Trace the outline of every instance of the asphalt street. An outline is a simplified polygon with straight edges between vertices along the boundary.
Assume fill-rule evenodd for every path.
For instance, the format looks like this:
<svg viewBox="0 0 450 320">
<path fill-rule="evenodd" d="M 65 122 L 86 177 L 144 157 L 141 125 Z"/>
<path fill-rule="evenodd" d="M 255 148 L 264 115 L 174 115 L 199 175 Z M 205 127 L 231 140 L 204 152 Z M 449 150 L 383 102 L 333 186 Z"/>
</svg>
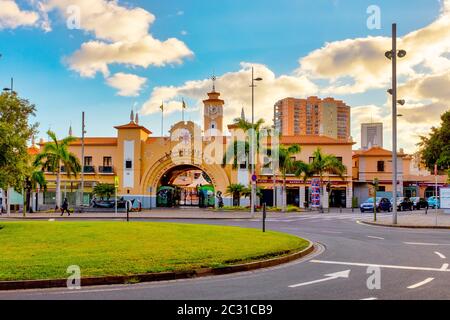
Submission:
<svg viewBox="0 0 450 320">
<path fill-rule="evenodd" d="M 298 300 L 324 299 L 355 300 L 425 299 L 450 299 L 450 230 L 401 229 L 363 225 L 357 222 L 363 215 L 356 213 L 309 214 L 267 219 L 267 229 L 298 235 L 313 241 L 317 248 L 315 252 L 306 258 L 282 266 L 245 273 L 241 273 L 223 276 L 143 284 L 94 287 L 85 287 L 80 290 L 56 289 L 0 292 L 0 299 L 163 299 L 236 300 L 277 299 Z M 176 220 L 175 223 L 187 223 L 228 225 L 252 228 L 261 228 L 261 221 L 257 219 L 249 220 L 237 220 Z"/>
</svg>

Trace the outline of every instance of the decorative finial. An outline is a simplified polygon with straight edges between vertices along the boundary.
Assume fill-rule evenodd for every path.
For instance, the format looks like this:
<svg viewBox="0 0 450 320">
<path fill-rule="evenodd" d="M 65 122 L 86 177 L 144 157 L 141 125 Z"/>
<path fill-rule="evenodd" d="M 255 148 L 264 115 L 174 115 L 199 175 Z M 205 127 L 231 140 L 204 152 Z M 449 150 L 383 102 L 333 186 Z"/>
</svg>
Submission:
<svg viewBox="0 0 450 320">
<path fill-rule="evenodd" d="M 131 110 L 130 119 L 131 122 L 134 122 L 135 118 L 134 120 L 134 112 L 135 111 Z"/>
<path fill-rule="evenodd" d="M 213 82 L 213 90 L 211 91 L 216 92 L 215 87 L 215 83 L 217 79 L 217 78 L 213 73 L 213 77 L 212 75 L 211 79 Z"/>
<path fill-rule="evenodd" d="M 135 123 L 138 124 L 139 124 L 139 117 L 137 112 L 135 118 Z"/>
</svg>

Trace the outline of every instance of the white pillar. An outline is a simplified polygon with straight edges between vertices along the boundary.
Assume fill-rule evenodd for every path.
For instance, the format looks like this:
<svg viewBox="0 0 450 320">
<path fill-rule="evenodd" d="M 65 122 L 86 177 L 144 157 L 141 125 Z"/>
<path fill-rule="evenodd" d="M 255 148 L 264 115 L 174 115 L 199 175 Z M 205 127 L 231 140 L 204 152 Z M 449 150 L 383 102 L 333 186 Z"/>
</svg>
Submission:
<svg viewBox="0 0 450 320">
<path fill-rule="evenodd" d="M 351 185 L 346 188 L 347 191 L 346 194 L 346 207 L 348 208 L 352 208 L 353 200 L 353 189 Z"/>
<path fill-rule="evenodd" d="M 305 186 L 301 186 L 299 189 L 299 202 L 300 208 L 305 208 L 304 204 L 305 200 L 305 196 L 306 190 Z"/>
<path fill-rule="evenodd" d="M 323 197 L 322 204 L 324 209 L 328 209 L 329 207 L 329 195 L 326 189 L 326 185 L 324 185 L 323 188 Z"/>
</svg>

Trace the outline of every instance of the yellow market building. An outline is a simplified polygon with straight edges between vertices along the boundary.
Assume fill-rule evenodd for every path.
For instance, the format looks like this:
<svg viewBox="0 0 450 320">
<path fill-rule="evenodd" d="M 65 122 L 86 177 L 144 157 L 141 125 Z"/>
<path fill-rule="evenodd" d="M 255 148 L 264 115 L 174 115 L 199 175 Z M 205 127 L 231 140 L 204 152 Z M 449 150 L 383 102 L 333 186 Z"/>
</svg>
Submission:
<svg viewBox="0 0 450 320">
<path fill-rule="evenodd" d="M 177 184 L 183 192 L 181 206 L 197 206 L 195 199 L 196 185 L 210 184 L 213 190 L 213 202 L 218 191 L 222 192 L 225 206 L 231 206 L 233 202 L 232 195 L 227 194 L 227 186 L 239 183 L 248 187 L 251 179 L 250 172 L 244 164 L 235 169 L 229 164 L 224 166 L 216 160 L 224 156 L 211 150 L 220 146 L 225 152 L 232 142 L 236 128 L 233 124 L 228 126 L 231 135 L 224 136 L 223 120 L 225 101 L 220 98 L 220 93 L 213 88 L 204 101 L 204 110 L 203 129 L 192 121 L 178 122 L 171 127 L 167 137 L 156 136 L 138 121 L 138 117 L 131 116 L 129 121 L 123 125 L 115 126 L 118 134 L 114 137 L 85 137 L 84 142 L 84 186 L 84 203 L 89 205 L 92 189 L 95 185 L 101 183 L 113 184 L 118 179 L 118 197 L 126 199 L 138 199 L 144 208 L 154 208 L 160 205 L 158 197 L 162 188 Z M 279 143 L 284 145 L 299 144 L 303 150 L 295 158 L 307 162 L 312 161 L 313 152 L 320 147 L 324 153 L 336 155 L 349 168 L 344 180 L 336 176 L 326 176 L 325 181 L 332 184 L 332 193 L 326 196 L 325 205 L 329 196 L 333 207 L 351 207 L 353 191 L 352 186 L 352 141 L 338 140 L 324 136 L 281 136 Z M 278 174 L 275 179 L 272 170 L 256 165 L 257 185 L 263 187 L 263 201 L 271 206 L 275 203 L 281 207 L 281 195 L 282 179 Z M 287 203 L 301 207 L 309 203 L 310 181 L 305 182 L 300 178 L 290 175 L 287 180 Z M 69 177 L 63 173 L 61 188 L 62 198 L 67 197 L 72 205 L 75 201 L 76 194 L 80 189 L 81 182 L 80 175 Z M 41 205 L 50 207 L 54 205 L 56 175 L 46 171 L 46 178 L 49 184 L 46 192 L 41 192 L 39 196 Z M 70 145 L 70 149 L 80 160 L 82 153 L 82 140 L 78 139 Z M 249 199 L 241 198 L 241 206 L 249 206 Z M 33 145 L 29 152 L 36 154 L 41 150 Z M 46 143 L 41 140 L 40 147 Z"/>
</svg>

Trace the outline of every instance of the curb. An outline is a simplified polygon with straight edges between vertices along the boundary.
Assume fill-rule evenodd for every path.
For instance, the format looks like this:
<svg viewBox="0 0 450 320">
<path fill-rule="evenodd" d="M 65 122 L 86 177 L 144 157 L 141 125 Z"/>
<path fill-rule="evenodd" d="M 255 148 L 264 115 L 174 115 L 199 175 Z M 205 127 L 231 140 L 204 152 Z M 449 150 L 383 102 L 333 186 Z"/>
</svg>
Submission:
<svg viewBox="0 0 450 320">
<path fill-rule="evenodd" d="M 372 226 L 387 227 L 396 228 L 415 229 L 433 229 L 450 230 L 450 226 L 428 226 L 408 225 L 399 225 L 387 224 L 377 223 L 365 221 L 360 221 L 360 223 Z"/>
<path fill-rule="evenodd" d="M 68 217 L 51 217 L 53 216 L 45 217 L 1 217 L 0 215 L 0 220 L 6 221 L 7 220 L 22 221 L 30 220 L 28 221 L 38 220 L 42 220 L 47 221 L 45 220 L 53 219 L 61 221 L 81 220 L 126 220 L 126 217 L 91 217 L 93 216 L 87 217 L 78 216 Z M 235 220 L 233 219 L 247 220 L 254 219 L 251 217 L 178 217 L 134 217 L 130 216 L 130 221 L 137 220 Z"/>
<path fill-rule="evenodd" d="M 218 268 L 206 268 L 188 271 L 175 272 L 155 273 L 135 275 L 119 276 L 94 277 L 81 279 L 81 286 L 117 285 L 136 283 L 143 283 L 175 280 L 197 278 L 211 276 L 223 275 L 241 272 L 251 271 L 259 269 L 272 267 L 290 262 L 301 258 L 311 253 L 315 250 L 315 245 L 311 241 L 308 248 L 298 252 L 284 256 L 267 260 Z M 55 279 L 53 280 L 36 280 L 14 281 L 0 281 L 0 291 L 36 289 L 61 288 L 67 287 L 67 279 Z"/>
</svg>

